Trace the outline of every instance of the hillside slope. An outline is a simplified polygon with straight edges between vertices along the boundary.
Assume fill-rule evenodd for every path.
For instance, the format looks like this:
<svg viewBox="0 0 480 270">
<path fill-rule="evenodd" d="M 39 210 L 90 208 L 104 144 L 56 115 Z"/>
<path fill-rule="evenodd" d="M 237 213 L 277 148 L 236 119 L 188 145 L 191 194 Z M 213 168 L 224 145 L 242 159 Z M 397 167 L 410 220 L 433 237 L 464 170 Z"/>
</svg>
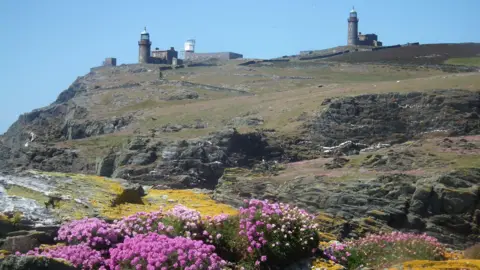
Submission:
<svg viewBox="0 0 480 270">
<path fill-rule="evenodd" d="M 22 115 L 0 138 L 0 170 L 10 174 L 29 169 L 62 172 L 79 172 L 123 179 L 157 188 L 200 188 L 215 189 L 216 198 L 233 204 L 245 197 L 257 197 L 277 199 L 301 205 L 313 211 L 330 211 L 347 220 L 372 216 L 382 226 L 419 230 L 442 234 L 447 231 L 453 235 L 442 240 L 456 245 L 463 241 L 475 241 L 480 219 L 478 215 L 480 198 L 478 173 L 471 171 L 472 178 L 465 179 L 454 173 L 479 166 L 479 147 L 476 135 L 480 134 L 480 73 L 470 68 L 441 65 L 448 57 L 435 61 L 391 63 L 396 51 L 376 51 L 382 63 L 348 63 L 351 59 L 322 60 L 256 61 L 239 60 L 164 71 L 160 80 L 157 65 L 128 65 L 96 69 L 80 77 L 49 106 Z M 444 183 L 438 196 L 452 196 L 470 206 L 451 209 L 450 203 L 457 199 L 446 200 L 434 214 L 416 213 L 412 216 L 412 205 L 400 208 L 400 203 L 411 202 L 423 181 L 432 181 L 434 187 L 442 175 L 460 184 Z M 383 196 L 385 191 L 404 196 L 404 201 L 391 200 L 394 205 L 385 205 L 385 201 L 351 200 L 353 195 L 342 189 L 350 189 L 366 197 Z M 409 51 L 407 58 L 419 54 L 436 54 L 436 46 L 427 51 Z M 449 56 L 462 57 L 466 45 L 460 44 Z M 442 190 L 467 188 L 472 191 L 448 194 Z M 367 205 L 358 211 L 351 207 L 358 202 Z M 448 223 L 447 218 L 457 218 L 454 223 Z M 421 46 L 404 50 L 426 49 Z M 371 214 L 374 209 L 385 214 Z M 476 53 L 476 46 L 468 54 Z"/>
</svg>

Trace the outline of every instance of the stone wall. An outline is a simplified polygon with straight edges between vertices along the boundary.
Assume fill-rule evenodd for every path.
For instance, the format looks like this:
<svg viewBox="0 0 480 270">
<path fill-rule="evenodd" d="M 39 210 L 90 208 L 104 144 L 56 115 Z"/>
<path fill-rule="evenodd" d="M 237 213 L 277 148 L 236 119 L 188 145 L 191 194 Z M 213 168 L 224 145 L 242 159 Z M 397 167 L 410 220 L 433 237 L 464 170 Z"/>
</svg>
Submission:
<svg viewBox="0 0 480 270">
<path fill-rule="evenodd" d="M 231 52 L 227 52 L 209 53 L 201 53 L 185 52 L 185 60 L 188 61 L 201 61 L 211 59 L 227 60 L 234 59 L 243 58 L 243 56 L 244 55 Z"/>
</svg>

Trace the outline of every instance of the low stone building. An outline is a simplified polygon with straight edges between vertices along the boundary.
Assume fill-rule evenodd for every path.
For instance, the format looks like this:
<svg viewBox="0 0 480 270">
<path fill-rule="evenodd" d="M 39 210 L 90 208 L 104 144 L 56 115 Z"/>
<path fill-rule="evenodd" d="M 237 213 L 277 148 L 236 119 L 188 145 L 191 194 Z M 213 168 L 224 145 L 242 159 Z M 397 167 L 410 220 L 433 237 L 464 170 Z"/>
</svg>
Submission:
<svg viewBox="0 0 480 270">
<path fill-rule="evenodd" d="M 108 58 L 107 58 L 103 61 L 102 66 L 116 66 L 117 64 L 117 59 L 115 58 L 110 58 L 112 57 Z"/>
<path fill-rule="evenodd" d="M 175 51 L 174 47 L 172 47 L 168 50 L 160 50 L 157 48 L 151 52 L 151 56 L 149 62 L 149 63 L 160 64 L 172 64 L 173 62 L 173 58 L 178 59 L 178 53 L 179 52 Z"/>
<path fill-rule="evenodd" d="M 358 43 L 357 45 L 369 46 L 378 47 L 382 46 L 382 42 L 380 41 L 378 41 L 378 36 L 375 34 L 363 34 L 360 32 L 359 31 L 358 38 Z"/>
</svg>

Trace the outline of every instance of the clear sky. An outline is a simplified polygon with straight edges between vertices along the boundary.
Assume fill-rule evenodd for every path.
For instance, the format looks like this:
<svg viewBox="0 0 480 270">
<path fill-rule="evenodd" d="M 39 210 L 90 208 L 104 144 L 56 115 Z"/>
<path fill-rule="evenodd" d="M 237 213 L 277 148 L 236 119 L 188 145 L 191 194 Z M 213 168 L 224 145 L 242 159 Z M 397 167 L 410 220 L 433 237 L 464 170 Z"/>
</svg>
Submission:
<svg viewBox="0 0 480 270">
<path fill-rule="evenodd" d="M 181 1 L 149 0 L 134 1 L 126 0 L 0 0 L 0 134 L 4 132 L 21 114 L 48 105 L 79 76 L 85 75 L 91 67 L 100 65 L 105 57 L 116 57 L 119 64 L 136 62 L 138 57 L 138 40 L 145 25 L 150 33 L 153 47 L 182 49 L 185 39 L 196 38 L 196 52 L 231 51 L 241 53 L 247 58 L 268 58 L 295 54 L 302 50 L 327 48 L 347 44 L 347 16 L 354 4 L 359 16 L 359 31 L 365 33 L 376 33 L 385 45 L 411 42 L 432 43 L 457 42 L 480 42 L 479 20 L 480 0 L 236 0 L 185 0 Z"/>
</svg>

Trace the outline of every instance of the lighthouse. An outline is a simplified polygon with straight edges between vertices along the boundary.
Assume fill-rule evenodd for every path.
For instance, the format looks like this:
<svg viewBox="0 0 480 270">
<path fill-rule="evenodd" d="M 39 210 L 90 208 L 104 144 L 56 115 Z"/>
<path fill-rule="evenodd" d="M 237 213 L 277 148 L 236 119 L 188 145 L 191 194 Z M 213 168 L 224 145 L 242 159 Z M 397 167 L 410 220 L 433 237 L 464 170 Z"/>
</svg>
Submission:
<svg viewBox="0 0 480 270">
<path fill-rule="evenodd" d="M 140 41 L 138 42 L 139 48 L 139 63 L 149 63 L 150 59 L 151 43 L 149 38 L 149 34 L 146 29 L 146 26 L 142 32 L 141 31 Z"/>
<path fill-rule="evenodd" d="M 350 45 L 355 46 L 353 45 L 358 45 L 358 21 L 357 13 L 354 8 L 351 9 L 348 21 L 348 40 L 347 44 Z"/>
</svg>

